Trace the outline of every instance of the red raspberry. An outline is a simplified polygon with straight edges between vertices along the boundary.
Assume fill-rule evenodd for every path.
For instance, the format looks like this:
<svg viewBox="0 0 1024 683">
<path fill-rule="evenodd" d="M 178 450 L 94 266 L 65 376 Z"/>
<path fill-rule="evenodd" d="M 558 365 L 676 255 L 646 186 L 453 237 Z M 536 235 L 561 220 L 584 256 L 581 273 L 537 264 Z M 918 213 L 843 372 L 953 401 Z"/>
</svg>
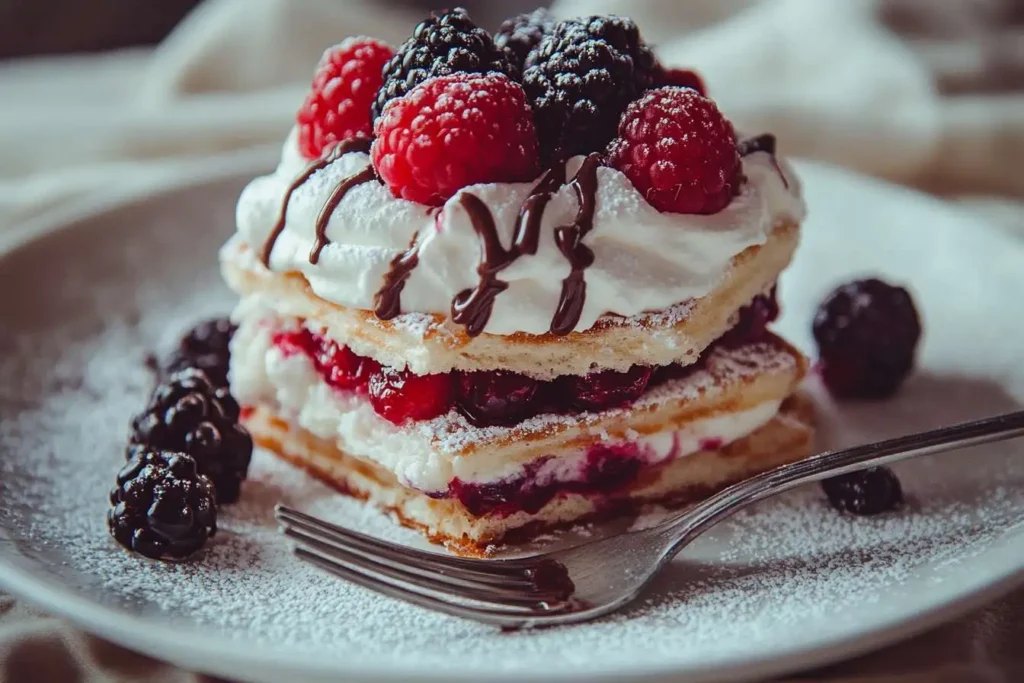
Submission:
<svg viewBox="0 0 1024 683">
<path fill-rule="evenodd" d="M 475 183 L 529 181 L 538 175 L 537 140 L 530 110 L 521 86 L 500 74 L 458 73 L 425 81 L 404 96 L 389 101 L 375 127 L 375 139 L 371 153 L 374 166 L 394 196 L 429 205 L 441 205 L 461 188 Z"/>
<path fill-rule="evenodd" d="M 397 370 L 390 368 L 383 368 L 370 376 L 368 392 L 370 401 L 378 415 L 399 426 L 409 420 L 428 420 L 447 413 L 454 404 L 454 388 L 451 374 L 416 375 L 406 370 Z"/>
<path fill-rule="evenodd" d="M 725 208 L 738 191 L 741 180 L 741 167 L 732 126 L 712 101 L 689 88 L 669 86 L 651 90 L 629 105 L 619 122 L 618 137 L 609 145 L 609 164 L 623 172 L 652 205 L 660 211 L 693 214 L 713 214 Z"/>
<path fill-rule="evenodd" d="M 327 339 L 321 339 L 318 351 L 314 358 L 315 365 L 327 383 L 335 388 L 349 390 L 360 390 L 366 388 L 372 374 L 379 370 L 380 366 L 377 362 L 370 358 L 359 356 L 348 347 Z"/>
<path fill-rule="evenodd" d="M 299 149 L 306 158 L 313 159 L 319 158 L 330 147 L 343 140 L 359 136 L 369 137 L 372 132 L 370 108 L 383 81 L 382 70 L 394 51 L 382 41 L 364 37 L 348 39 L 325 52 L 314 78 L 311 91 L 297 115 Z"/>
</svg>

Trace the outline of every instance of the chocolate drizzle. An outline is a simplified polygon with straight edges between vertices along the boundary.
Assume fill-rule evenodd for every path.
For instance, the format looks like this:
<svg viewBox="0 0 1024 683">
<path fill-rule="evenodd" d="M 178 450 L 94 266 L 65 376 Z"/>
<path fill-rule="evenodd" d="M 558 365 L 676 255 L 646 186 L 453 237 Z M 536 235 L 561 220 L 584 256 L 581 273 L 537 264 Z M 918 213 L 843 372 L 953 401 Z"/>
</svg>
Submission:
<svg viewBox="0 0 1024 683">
<path fill-rule="evenodd" d="M 309 255 L 309 262 L 314 265 L 318 263 L 321 251 L 330 241 L 326 236 L 326 229 L 330 218 L 343 198 L 352 188 L 375 179 L 376 173 L 371 164 L 366 168 L 348 177 L 336 186 L 319 214 L 315 224 L 315 239 Z"/>
<path fill-rule="evenodd" d="M 570 183 L 577 196 L 579 207 L 576 217 L 572 224 L 555 228 L 555 240 L 559 249 L 569 262 L 571 273 L 563 280 L 560 298 L 549 330 L 555 335 L 566 335 L 574 329 L 581 316 L 586 297 L 586 284 L 583 272 L 594 262 L 594 253 L 582 240 L 591 230 L 596 206 L 597 174 L 600 158 L 598 154 L 589 154 Z"/>
<path fill-rule="evenodd" d="M 413 235 L 408 249 L 394 257 L 389 265 L 389 269 L 385 275 L 383 285 L 374 297 L 374 313 L 380 320 L 389 320 L 397 316 L 401 313 L 400 295 L 408 278 L 418 264 L 418 233 Z"/>
<path fill-rule="evenodd" d="M 345 140 L 331 148 L 325 155 L 309 164 L 303 171 L 289 186 L 284 195 L 277 219 L 261 251 L 260 259 L 265 267 L 269 268 L 272 251 L 286 224 L 287 208 L 293 193 L 310 179 L 317 172 L 323 169 L 349 152 L 361 152 L 365 153 L 370 150 L 371 140 L 364 137 L 358 137 Z"/>
<path fill-rule="evenodd" d="M 482 200 L 469 193 L 462 193 L 460 203 L 467 212 L 480 242 L 481 260 L 477 269 L 480 279 L 476 287 L 459 292 L 452 301 L 451 314 L 453 322 L 464 325 L 468 336 L 477 336 L 482 332 L 490 318 L 496 296 L 508 287 L 508 283 L 498 279 L 498 274 L 525 254 L 534 255 L 538 249 L 541 224 L 545 209 L 552 196 L 565 181 L 565 163 L 560 163 L 549 170 L 525 200 L 517 218 L 511 246 L 507 251 L 501 243 L 492 214 Z"/>
<path fill-rule="evenodd" d="M 782 180 L 785 187 L 789 189 L 789 183 L 787 178 L 781 167 L 779 166 L 776 154 L 776 147 L 777 141 L 775 135 L 768 133 L 745 139 L 737 143 L 736 148 L 739 156 L 744 157 L 754 153 L 761 152 L 768 153 L 771 157 L 772 163 Z"/>
</svg>

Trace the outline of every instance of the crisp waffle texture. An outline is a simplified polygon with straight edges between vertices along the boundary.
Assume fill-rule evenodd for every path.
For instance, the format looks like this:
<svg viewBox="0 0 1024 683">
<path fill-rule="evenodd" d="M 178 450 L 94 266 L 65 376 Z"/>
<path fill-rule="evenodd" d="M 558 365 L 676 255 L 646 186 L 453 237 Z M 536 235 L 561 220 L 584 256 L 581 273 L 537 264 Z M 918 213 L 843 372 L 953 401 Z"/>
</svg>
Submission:
<svg viewBox="0 0 1024 683">
<path fill-rule="evenodd" d="M 407 367 L 416 374 L 502 369 L 546 380 L 565 374 L 584 375 L 596 369 L 626 370 L 635 364 L 656 365 L 695 363 L 703 350 L 732 326 L 737 311 L 758 295 L 769 291 L 790 261 L 799 240 L 799 226 L 785 222 L 776 226 L 764 245 L 752 247 L 736 256 L 719 286 L 705 297 L 666 309 L 629 318 L 607 315 L 590 329 L 564 336 L 523 334 L 470 336 L 439 314 L 403 314 L 390 321 L 379 321 L 370 310 L 348 308 L 328 302 L 316 296 L 300 273 L 279 274 L 268 271 L 258 260 L 251 246 L 234 237 L 220 253 L 225 280 L 241 297 L 257 296 L 280 316 L 312 320 L 325 327 L 330 337 L 383 364 L 399 368 Z"/>
<path fill-rule="evenodd" d="M 717 450 L 706 450 L 646 468 L 630 486 L 613 496 L 596 498 L 573 493 L 556 496 L 535 514 L 520 512 L 509 515 L 471 515 L 457 500 L 433 498 L 400 484 L 392 473 L 337 449 L 332 442 L 319 439 L 275 416 L 271 410 L 258 407 L 246 420 L 257 443 L 318 477 L 344 493 L 360 498 L 394 514 L 403 525 L 423 530 L 432 542 L 445 544 L 451 551 L 467 555 L 486 555 L 499 543 L 524 541 L 544 531 L 573 524 L 641 511 L 651 506 L 680 506 L 698 501 L 731 484 L 771 468 L 806 457 L 813 451 L 812 410 L 803 397 L 795 396 L 788 399 L 774 419 L 746 437 Z"/>
</svg>

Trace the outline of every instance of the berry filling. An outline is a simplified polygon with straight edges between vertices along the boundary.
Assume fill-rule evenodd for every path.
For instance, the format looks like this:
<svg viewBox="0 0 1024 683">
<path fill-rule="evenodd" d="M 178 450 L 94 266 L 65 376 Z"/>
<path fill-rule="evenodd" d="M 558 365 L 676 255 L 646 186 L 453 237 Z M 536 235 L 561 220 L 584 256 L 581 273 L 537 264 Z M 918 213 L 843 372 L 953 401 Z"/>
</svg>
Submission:
<svg viewBox="0 0 1024 683">
<path fill-rule="evenodd" d="M 517 373 L 505 371 L 457 372 L 442 374 L 416 375 L 408 371 L 382 366 L 372 359 L 358 355 L 350 349 L 306 328 L 276 332 L 271 341 L 285 355 L 302 354 L 309 358 L 324 381 L 335 389 L 366 393 L 376 413 L 394 424 L 434 419 L 456 409 L 477 427 L 511 426 L 542 413 L 568 414 L 585 411 L 597 411 L 628 405 L 642 396 L 647 389 L 686 376 L 702 367 L 701 361 L 686 366 L 675 364 L 659 367 L 635 366 L 624 372 L 607 370 L 580 376 L 563 376 L 551 381 L 540 381 Z M 708 350 L 721 345 L 738 346 L 763 340 L 767 325 L 777 317 L 779 311 L 774 289 L 767 295 L 759 296 L 740 311 L 736 325 Z"/>
<path fill-rule="evenodd" d="M 456 478 L 450 482 L 448 490 L 436 495 L 456 499 L 472 514 L 478 516 L 490 514 L 502 517 L 522 511 L 534 515 L 557 495 L 572 493 L 587 495 L 613 495 L 634 481 L 646 459 L 636 444 L 624 443 L 612 445 L 593 445 L 587 452 L 576 478 L 567 481 L 544 475 L 543 470 L 548 458 L 540 458 L 527 464 L 520 475 L 496 482 L 480 483 L 468 483 Z"/>
</svg>

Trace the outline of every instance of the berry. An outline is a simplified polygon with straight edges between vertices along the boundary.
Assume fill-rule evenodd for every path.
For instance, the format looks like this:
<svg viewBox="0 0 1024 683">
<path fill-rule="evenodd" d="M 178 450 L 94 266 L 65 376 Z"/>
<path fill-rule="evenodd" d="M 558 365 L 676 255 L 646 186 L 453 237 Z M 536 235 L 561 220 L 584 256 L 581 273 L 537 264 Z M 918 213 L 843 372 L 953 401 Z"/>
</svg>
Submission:
<svg viewBox="0 0 1024 683">
<path fill-rule="evenodd" d="M 186 454 L 142 449 L 131 458 L 117 475 L 116 484 L 110 495 L 111 507 L 106 515 L 109 532 L 123 546 L 152 559 L 171 558 L 181 559 L 197 551 L 216 531 L 216 497 L 213 483 L 205 476 L 198 473 L 196 461 Z"/>
<path fill-rule="evenodd" d="M 609 146 L 608 163 L 623 172 L 648 202 L 660 211 L 693 214 L 713 214 L 725 208 L 738 191 L 741 181 L 741 166 L 733 128 L 711 100 L 688 88 L 670 86 L 650 90 L 628 107 L 619 122 L 618 136 Z"/>
<path fill-rule="evenodd" d="M 526 181 L 535 178 L 538 172 L 537 143 L 529 108 L 521 87 L 501 74 L 453 74 L 422 83 L 403 97 L 391 100 L 375 127 L 376 138 L 371 151 L 374 167 L 393 195 L 424 204 L 441 205 L 461 188 L 477 183 Z"/>
<path fill-rule="evenodd" d="M 383 82 L 372 105 L 372 118 L 374 125 L 383 114 L 386 105 L 390 100 L 401 97 L 418 85 L 431 78 L 459 73 L 482 73 L 497 72 L 517 81 L 519 74 L 505 50 L 496 46 L 488 33 L 475 25 L 464 9 L 458 8 L 439 15 L 434 15 L 417 25 L 412 35 L 397 51 L 384 67 L 382 74 Z"/>
<path fill-rule="evenodd" d="M 348 39 L 325 52 L 314 77 L 311 91 L 297 114 L 298 144 L 301 152 L 307 159 L 316 159 L 340 141 L 360 136 L 369 137 L 372 131 L 371 106 L 383 81 L 382 69 L 394 53 L 385 43 L 371 38 L 361 37 Z"/>
<path fill-rule="evenodd" d="M 447 413 L 454 403 L 454 389 L 451 376 L 447 374 L 416 375 L 406 370 L 397 370 L 390 368 L 382 368 L 370 377 L 368 391 L 370 401 L 378 415 L 399 426 L 409 420 L 428 420 Z"/>
<path fill-rule="evenodd" d="M 588 19 L 563 21 L 557 24 L 529 55 L 524 68 L 523 86 L 533 111 L 544 163 L 563 160 L 574 155 L 602 151 L 615 135 L 619 119 L 626 106 L 651 84 L 655 61 L 653 55 L 641 39 L 636 25 L 629 19 L 617 17 L 593 17 Z"/>
<path fill-rule="evenodd" d="M 303 354 L 311 358 L 315 359 L 320 350 L 320 338 L 306 328 L 298 328 L 298 329 L 275 332 L 272 337 L 272 343 L 277 347 L 287 356 L 298 354 Z"/>
<path fill-rule="evenodd" d="M 237 328 L 228 318 L 216 318 L 202 322 L 187 333 L 181 340 L 178 349 L 167 362 L 165 373 L 170 374 L 192 367 L 202 370 L 215 386 L 227 386 L 230 355 L 229 345 L 232 337 Z"/>
<path fill-rule="evenodd" d="M 538 389 L 540 385 L 538 381 L 513 372 L 499 371 L 460 373 L 458 380 L 458 405 L 462 413 L 474 424 L 479 426 L 502 425 L 512 425 L 536 414 Z"/>
<path fill-rule="evenodd" d="M 767 330 L 767 325 L 777 319 L 780 311 L 777 300 L 775 287 L 773 287 L 768 295 L 758 295 L 746 306 L 740 309 L 737 323 L 719 339 L 721 344 L 731 346 L 740 346 L 758 341 L 764 336 Z"/>
<path fill-rule="evenodd" d="M 821 484 L 831 504 L 835 509 L 859 515 L 871 515 L 894 510 L 903 504 L 902 489 L 899 480 L 890 469 L 883 467 L 875 467 L 868 469 L 850 473 L 823 480 Z"/>
<path fill-rule="evenodd" d="M 600 410 L 622 405 L 634 400 L 644 392 L 650 381 L 653 369 L 645 366 L 634 366 L 627 372 L 618 372 L 610 370 L 593 373 L 583 376 L 568 375 L 560 377 L 557 381 L 563 394 L 571 405 L 581 410 Z"/>
<path fill-rule="evenodd" d="M 689 88 L 694 90 L 701 95 L 707 96 L 706 88 L 702 78 L 694 71 L 687 69 L 667 69 L 659 66 L 654 72 L 653 81 L 653 87 L 674 86 Z"/>
<path fill-rule="evenodd" d="M 208 476 L 216 488 L 218 500 L 223 503 L 233 503 L 239 498 L 241 482 L 245 479 L 253 449 L 253 443 L 247 431 L 239 425 L 240 408 L 226 388 L 213 386 L 201 370 L 190 368 L 171 375 L 153 391 L 146 410 L 134 418 L 127 454 L 129 458 L 149 450 L 184 452 L 194 459 L 201 474 Z"/>
<path fill-rule="evenodd" d="M 521 70 L 528 55 L 555 26 L 556 20 L 546 8 L 539 8 L 529 13 L 524 13 L 503 22 L 494 36 L 495 45 L 510 52 L 510 58 L 517 67 Z"/>
<path fill-rule="evenodd" d="M 845 284 L 832 292 L 818 308 L 813 324 L 813 335 L 818 345 L 822 377 L 831 394 L 841 398 L 884 398 L 894 394 L 913 366 L 916 347 L 921 333 L 919 317 L 909 293 L 903 288 L 890 285 L 878 279 L 866 279 Z"/>
<path fill-rule="evenodd" d="M 379 364 L 371 358 L 359 356 L 346 346 L 338 345 L 335 341 L 321 338 L 317 353 L 314 357 L 315 365 L 327 383 L 336 388 L 346 390 L 365 390 L 369 382 L 370 376 L 380 368 Z"/>
</svg>

